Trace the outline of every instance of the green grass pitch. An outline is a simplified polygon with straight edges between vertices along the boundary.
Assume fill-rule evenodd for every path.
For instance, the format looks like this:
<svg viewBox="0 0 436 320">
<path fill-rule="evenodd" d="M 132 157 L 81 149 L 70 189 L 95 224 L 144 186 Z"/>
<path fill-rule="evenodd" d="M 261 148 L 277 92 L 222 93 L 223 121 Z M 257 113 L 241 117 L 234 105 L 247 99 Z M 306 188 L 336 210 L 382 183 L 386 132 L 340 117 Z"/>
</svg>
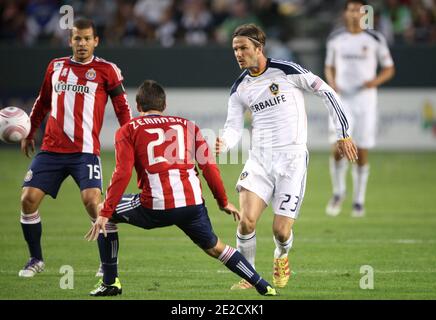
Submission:
<svg viewBox="0 0 436 320">
<path fill-rule="evenodd" d="M 372 153 L 371 168 L 367 197 L 367 217 L 359 219 L 350 217 L 350 196 L 345 203 L 343 213 L 335 218 L 327 217 L 323 212 L 330 195 L 330 183 L 328 169 L 328 154 L 312 152 L 310 160 L 306 194 L 300 216 L 294 228 L 295 238 L 290 260 L 294 273 L 286 289 L 280 289 L 279 299 L 436 299 L 436 153 Z M 43 249 L 46 265 L 46 271 L 31 279 L 18 278 L 17 273 L 27 259 L 28 254 L 19 223 L 20 185 L 30 161 L 20 154 L 18 148 L 0 149 L 0 208 L 1 216 L 0 241 L 0 299 L 88 299 L 87 294 L 98 280 L 94 277 L 99 261 L 96 243 L 89 243 L 82 238 L 91 225 L 80 200 L 78 189 L 70 177 L 65 181 L 56 200 L 47 197 L 40 208 L 43 225 Z M 120 238 L 119 271 L 124 293 L 114 299 L 265 299 L 252 290 L 235 292 L 228 289 L 238 279 L 219 262 L 209 257 L 194 245 L 181 231 L 174 227 L 147 231 L 127 225 L 120 225 Z M 269 281 L 272 277 L 272 211 L 268 208 L 258 223 L 256 269 Z M 223 241 L 234 246 L 236 225 L 232 218 L 220 211 L 203 181 L 204 194 L 215 231 Z M 221 165 L 220 169 L 231 200 L 237 202 L 234 185 L 243 165 Z M 362 289 L 358 286 L 362 277 L 360 267 L 364 265 L 370 265 L 374 271 L 374 289 Z M 60 289 L 61 276 L 60 267 L 70 265 L 74 271 L 74 289 Z M 114 164 L 113 152 L 102 154 L 105 184 L 109 181 Z M 133 179 L 127 191 L 137 192 Z M 349 174 L 347 186 L 351 186 L 351 178 Z"/>
</svg>

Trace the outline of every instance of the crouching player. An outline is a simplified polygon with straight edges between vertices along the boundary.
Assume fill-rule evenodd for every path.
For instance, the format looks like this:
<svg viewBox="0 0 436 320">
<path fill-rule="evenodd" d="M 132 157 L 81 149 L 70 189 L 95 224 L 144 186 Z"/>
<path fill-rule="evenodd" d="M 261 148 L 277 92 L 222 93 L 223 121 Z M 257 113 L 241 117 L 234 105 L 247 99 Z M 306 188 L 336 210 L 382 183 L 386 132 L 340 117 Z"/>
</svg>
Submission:
<svg viewBox="0 0 436 320">
<path fill-rule="evenodd" d="M 166 96 L 163 88 L 155 81 L 147 80 L 140 86 L 136 97 L 137 107 L 141 115 L 119 129 L 115 136 L 116 159 L 116 167 L 98 218 L 85 237 L 89 240 L 98 239 L 104 277 L 95 290 L 89 294 L 93 296 L 104 296 L 121 294 L 122 290 L 117 271 L 118 241 L 102 241 L 107 237 L 117 239 L 114 223 L 127 223 L 146 229 L 175 225 L 183 231 L 202 249 L 209 255 L 220 260 L 228 268 L 254 286 L 261 295 L 276 296 L 276 290 L 258 274 L 246 259 L 236 250 L 220 241 L 214 233 L 202 195 L 200 183 L 196 170 L 195 161 L 197 162 L 221 210 L 239 220 L 239 211 L 228 201 L 219 170 L 205 140 L 202 136 L 199 128 L 189 120 L 178 117 L 166 116 L 162 114 L 166 107 Z M 142 190 L 142 194 L 122 196 L 130 180 L 133 165 L 137 171 L 138 185 Z"/>
</svg>

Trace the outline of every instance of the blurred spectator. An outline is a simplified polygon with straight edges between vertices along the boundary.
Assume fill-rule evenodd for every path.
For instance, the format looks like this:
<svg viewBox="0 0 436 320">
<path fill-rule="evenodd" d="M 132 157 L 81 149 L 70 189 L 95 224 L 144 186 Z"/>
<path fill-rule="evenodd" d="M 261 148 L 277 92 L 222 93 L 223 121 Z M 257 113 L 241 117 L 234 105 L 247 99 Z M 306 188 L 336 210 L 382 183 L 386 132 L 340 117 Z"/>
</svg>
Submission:
<svg viewBox="0 0 436 320">
<path fill-rule="evenodd" d="M 231 41 L 231 37 L 233 33 L 237 26 L 248 23 L 254 23 L 260 26 L 260 21 L 252 12 L 249 7 L 249 3 L 245 0 L 233 0 L 230 6 L 230 14 L 218 28 L 216 32 L 216 39 L 220 44 L 226 44 Z"/>
<path fill-rule="evenodd" d="M 229 15 L 230 7 L 230 3 L 234 0 L 211 0 L 211 4 L 210 5 L 213 18 L 214 27 L 220 26 Z"/>
<path fill-rule="evenodd" d="M 392 21 L 391 21 L 389 17 L 382 15 L 378 9 L 375 13 L 374 21 L 374 25 L 375 29 L 381 32 L 390 46 L 393 44 L 395 40 Z"/>
<path fill-rule="evenodd" d="M 322 41 L 339 20 L 345 0 L 313 0 L 309 1 L 297 0 L 118 0 L 0 0 L 0 42 L 15 43 L 31 45 L 42 43 L 49 43 L 68 46 L 67 30 L 61 30 L 59 26 L 59 8 L 64 4 L 73 6 L 75 16 L 85 16 L 94 20 L 101 43 L 131 45 L 151 43 L 156 42 L 165 47 L 170 47 L 177 43 L 192 45 L 206 45 L 211 42 L 215 42 L 226 45 L 230 42 L 232 33 L 237 26 L 244 23 L 256 23 L 263 27 L 269 38 L 273 40 L 275 50 L 283 52 L 282 56 L 286 56 L 286 43 L 294 37 L 311 41 Z M 375 7 L 375 28 L 384 34 L 389 43 L 435 43 L 436 13 L 436 0 L 369 0 L 369 4 Z"/>
<path fill-rule="evenodd" d="M 107 44 L 121 44 L 129 46 L 134 45 L 138 42 L 140 35 L 141 37 L 137 22 L 137 19 L 134 14 L 134 1 L 130 0 L 117 0 L 118 8 L 113 19 L 111 19 L 107 28 L 105 31 L 105 36 Z"/>
<path fill-rule="evenodd" d="M 432 11 L 423 6 L 419 6 L 415 8 L 413 20 L 413 24 L 405 34 L 406 40 L 411 43 L 436 43 L 436 29 L 435 18 Z"/>
<path fill-rule="evenodd" d="M 173 8 L 167 8 L 163 15 L 161 22 L 159 26 L 156 31 L 156 37 L 159 43 L 164 47 L 170 47 L 175 44 L 178 37 L 179 30 L 178 25 L 176 21 L 174 12 Z"/>
<path fill-rule="evenodd" d="M 97 34 L 99 35 L 102 41 L 105 34 L 106 27 L 110 20 L 108 22 L 108 17 L 113 17 L 116 11 L 120 10 L 119 6 L 118 1 L 114 0 L 80 0 L 84 2 L 82 10 L 79 14 L 90 18 L 94 21 L 97 30 Z M 135 1 L 129 1 L 133 3 Z"/>
<path fill-rule="evenodd" d="M 382 15 L 390 19 L 392 23 L 395 40 L 395 42 L 402 42 L 404 33 L 411 27 L 412 23 L 412 19 L 410 9 L 406 6 L 402 4 L 399 0 L 386 0 L 385 7 L 382 13 Z"/>
<path fill-rule="evenodd" d="M 26 26 L 25 1 L 4 0 L 0 2 L 0 39 L 9 43 L 19 42 L 23 42 L 24 35 L 26 30 Z"/>
<path fill-rule="evenodd" d="M 58 2 L 54 0 L 30 0 L 26 8 L 26 13 L 27 17 L 26 22 L 26 31 L 24 35 L 24 44 L 31 45 L 38 41 L 44 41 L 51 40 L 58 27 L 59 29 L 59 9 Z"/>
<path fill-rule="evenodd" d="M 149 39 L 155 39 L 155 31 L 159 26 L 164 17 L 164 15 L 167 11 L 173 4 L 173 1 L 169 0 L 138 0 L 134 7 L 134 13 L 138 20 L 138 25 L 140 34 L 142 38 Z"/>
<path fill-rule="evenodd" d="M 253 6 L 254 12 L 262 25 L 268 37 L 268 38 L 273 37 L 277 37 L 280 31 L 282 23 L 281 22 L 281 17 L 278 12 L 279 6 L 277 2 L 273 0 L 256 0 Z"/>
<path fill-rule="evenodd" d="M 184 34 L 184 39 L 186 44 L 193 45 L 203 45 L 207 44 L 209 39 L 209 35 L 211 31 L 213 19 L 211 13 L 207 8 L 204 0 L 183 0 L 183 12 L 180 23 L 182 31 Z"/>
</svg>

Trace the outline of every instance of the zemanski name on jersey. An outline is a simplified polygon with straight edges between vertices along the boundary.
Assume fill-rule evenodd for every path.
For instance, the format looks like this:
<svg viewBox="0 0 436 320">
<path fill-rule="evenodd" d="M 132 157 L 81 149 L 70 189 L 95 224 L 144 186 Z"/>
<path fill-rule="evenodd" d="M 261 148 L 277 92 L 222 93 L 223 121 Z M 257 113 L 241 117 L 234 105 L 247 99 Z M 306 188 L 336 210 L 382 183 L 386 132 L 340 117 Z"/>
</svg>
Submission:
<svg viewBox="0 0 436 320">
<path fill-rule="evenodd" d="M 170 117 L 143 117 L 141 118 L 137 118 L 132 121 L 129 123 L 133 128 L 135 130 L 142 126 L 153 124 L 175 123 L 179 123 L 186 127 L 187 123 L 187 120 L 185 119 Z"/>
</svg>

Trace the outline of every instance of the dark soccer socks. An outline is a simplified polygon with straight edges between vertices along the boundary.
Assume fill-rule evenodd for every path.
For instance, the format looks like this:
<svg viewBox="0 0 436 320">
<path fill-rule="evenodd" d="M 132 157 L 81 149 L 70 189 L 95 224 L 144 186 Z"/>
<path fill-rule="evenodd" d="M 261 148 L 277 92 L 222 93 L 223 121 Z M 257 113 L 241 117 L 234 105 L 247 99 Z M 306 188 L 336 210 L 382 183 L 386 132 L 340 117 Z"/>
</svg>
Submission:
<svg viewBox="0 0 436 320">
<path fill-rule="evenodd" d="M 103 273 L 103 282 L 108 285 L 112 285 L 115 281 L 118 275 L 117 265 L 118 261 L 118 249 L 119 245 L 118 238 L 118 232 L 108 232 L 105 238 L 103 233 L 100 233 L 97 241 L 102 265 Z"/>
<path fill-rule="evenodd" d="M 245 258 L 242 254 L 235 249 L 227 245 L 221 254 L 218 258 L 229 269 L 253 285 L 260 294 L 264 294 L 268 291 L 267 287 L 271 285 L 266 281 L 260 277 L 260 276 Z"/>
<path fill-rule="evenodd" d="M 42 228 L 40 216 L 38 211 L 34 212 L 36 213 L 30 214 L 25 214 L 21 211 L 21 218 L 20 220 L 24 237 L 28 245 L 30 257 L 35 258 L 42 261 L 43 260 L 42 253 L 41 242 Z"/>
</svg>

